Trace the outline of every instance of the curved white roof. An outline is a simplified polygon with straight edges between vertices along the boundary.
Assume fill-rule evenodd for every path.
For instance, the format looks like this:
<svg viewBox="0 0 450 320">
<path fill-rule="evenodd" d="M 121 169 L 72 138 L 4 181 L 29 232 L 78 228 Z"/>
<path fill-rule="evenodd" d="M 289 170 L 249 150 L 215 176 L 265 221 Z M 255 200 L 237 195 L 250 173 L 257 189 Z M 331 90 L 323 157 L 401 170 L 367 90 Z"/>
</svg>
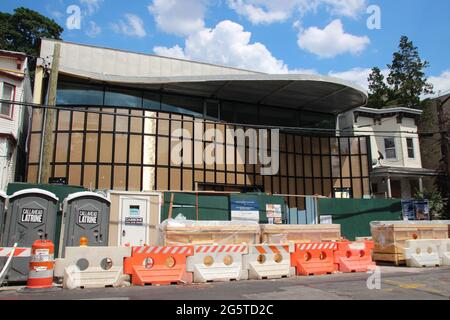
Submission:
<svg viewBox="0 0 450 320">
<path fill-rule="evenodd" d="M 0 197 L 4 198 L 4 199 L 8 198 L 7 194 L 5 192 L 1 191 L 0 192 Z"/>
<path fill-rule="evenodd" d="M 69 76 L 88 80 L 93 82 L 117 84 L 125 87 L 138 88 L 203 97 L 210 99 L 220 99 L 251 104 L 290 108 L 309 111 L 338 114 L 367 104 L 368 96 L 367 91 L 351 82 L 332 77 L 317 75 L 291 74 L 267 74 L 254 71 L 172 58 L 137 53 L 54 40 L 43 39 L 41 43 L 41 57 L 47 57 L 47 62 L 51 62 L 51 57 L 55 43 L 60 43 L 61 47 L 60 73 Z"/>
<path fill-rule="evenodd" d="M 112 203 L 111 202 L 109 199 L 98 193 L 88 191 L 84 191 L 82 192 L 74 193 L 69 195 L 65 200 L 65 202 L 69 202 L 79 198 L 86 197 L 94 197 L 107 201 L 108 203 Z"/>
<path fill-rule="evenodd" d="M 41 189 L 33 188 L 29 188 L 31 189 L 24 189 L 16 192 L 12 195 L 11 195 L 9 199 L 12 200 L 12 199 L 22 195 L 33 193 L 35 193 L 45 195 L 52 198 L 57 201 L 59 201 L 59 199 L 56 195 L 51 192 Z"/>
</svg>

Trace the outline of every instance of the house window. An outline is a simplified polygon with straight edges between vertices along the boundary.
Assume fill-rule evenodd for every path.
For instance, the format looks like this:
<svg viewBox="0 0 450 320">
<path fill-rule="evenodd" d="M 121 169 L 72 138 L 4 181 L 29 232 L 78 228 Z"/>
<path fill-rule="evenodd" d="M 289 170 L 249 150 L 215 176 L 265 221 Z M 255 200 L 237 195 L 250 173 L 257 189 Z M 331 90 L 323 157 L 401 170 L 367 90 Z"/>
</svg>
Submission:
<svg viewBox="0 0 450 320">
<path fill-rule="evenodd" d="M 386 159 L 397 159 L 396 152 L 395 138 L 386 138 L 384 139 L 385 145 L 385 149 Z"/>
<path fill-rule="evenodd" d="M 407 146 L 408 154 L 408 158 L 413 159 L 415 158 L 414 146 L 413 139 L 411 138 L 407 138 Z"/>
<path fill-rule="evenodd" d="M 15 88 L 14 86 L 6 83 L 3 84 L 2 99 L 4 100 L 14 101 L 14 96 Z M 12 113 L 12 104 L 10 103 L 1 103 L 0 110 L 0 114 L 4 116 L 11 117 Z"/>
</svg>

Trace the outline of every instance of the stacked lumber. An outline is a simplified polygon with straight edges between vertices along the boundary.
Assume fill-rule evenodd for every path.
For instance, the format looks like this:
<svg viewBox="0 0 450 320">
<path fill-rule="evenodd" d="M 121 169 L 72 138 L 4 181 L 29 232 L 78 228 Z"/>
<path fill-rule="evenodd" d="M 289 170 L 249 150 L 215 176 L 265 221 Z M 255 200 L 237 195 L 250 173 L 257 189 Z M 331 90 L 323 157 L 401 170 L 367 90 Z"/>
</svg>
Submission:
<svg viewBox="0 0 450 320">
<path fill-rule="evenodd" d="M 270 225 L 261 225 L 261 243 L 280 244 L 292 242 L 295 243 L 310 242 L 314 242 L 337 241 L 341 240 L 341 226 L 334 224 L 308 225 Z"/>
<path fill-rule="evenodd" d="M 426 239 L 447 239 L 449 236 L 449 226 L 445 223 L 429 221 L 414 221 L 410 222 L 406 221 L 399 221 L 391 222 L 387 221 L 385 222 L 372 222 L 371 227 L 372 237 L 374 241 L 375 245 L 373 253 L 373 257 L 375 261 L 390 262 L 398 266 L 406 264 L 404 250 L 407 240 Z"/>
<path fill-rule="evenodd" d="M 177 225 L 173 225 L 167 224 L 162 226 L 160 230 L 160 243 L 167 246 L 174 245 L 190 244 L 194 245 L 231 244 L 258 244 L 260 240 L 260 229 L 258 224 L 233 224 L 225 222 L 217 222 L 214 224 L 203 224 L 199 223 L 195 224 Z"/>
</svg>

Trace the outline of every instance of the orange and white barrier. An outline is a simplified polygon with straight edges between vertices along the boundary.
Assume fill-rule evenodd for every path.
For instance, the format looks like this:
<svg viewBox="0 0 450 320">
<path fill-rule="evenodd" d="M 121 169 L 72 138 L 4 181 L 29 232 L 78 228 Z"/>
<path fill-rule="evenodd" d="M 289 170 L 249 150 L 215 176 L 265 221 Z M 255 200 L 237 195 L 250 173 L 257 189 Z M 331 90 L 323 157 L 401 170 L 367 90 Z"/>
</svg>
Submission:
<svg viewBox="0 0 450 320">
<path fill-rule="evenodd" d="M 48 240 L 38 240 L 33 243 L 31 250 L 30 269 L 26 288 L 27 290 L 34 289 L 46 289 L 53 288 L 53 280 L 54 258 L 54 245 L 52 241 Z"/>
<path fill-rule="evenodd" d="M 345 241 L 343 242 L 337 242 L 337 248 L 334 252 L 334 262 L 336 265 L 338 271 L 346 273 L 357 272 L 365 272 L 373 270 L 376 268 L 376 264 L 372 260 L 372 251 L 374 247 L 374 241 L 367 241 L 353 242 Z"/>
<path fill-rule="evenodd" d="M 144 285 L 148 284 L 155 285 L 161 285 L 187 283 L 192 283 L 192 273 L 188 273 L 186 269 L 186 263 L 187 257 L 194 254 L 194 246 L 142 246 L 132 248 L 131 257 L 125 259 L 124 266 L 124 273 L 131 275 L 131 280 L 133 285 Z"/>
<path fill-rule="evenodd" d="M 337 244 L 332 242 L 324 242 L 320 243 L 301 243 L 295 245 L 295 250 L 291 255 L 291 265 L 296 268 L 296 274 L 305 276 L 314 275 L 330 274 L 337 271 L 336 266 L 334 263 L 334 252 L 337 248 Z"/>
<path fill-rule="evenodd" d="M 248 271 L 243 269 L 243 255 L 248 253 L 248 245 L 199 245 L 194 247 L 194 255 L 187 257 L 187 271 L 193 273 L 193 281 L 197 283 L 203 283 L 211 281 L 219 281 L 246 280 L 248 277 Z"/>
<path fill-rule="evenodd" d="M 294 244 L 282 245 L 270 245 L 263 244 L 259 245 L 248 245 L 248 254 L 243 256 L 243 268 L 248 270 L 248 279 L 274 279 L 292 276 L 295 274 L 295 269 L 291 267 L 290 255 L 294 250 Z"/>
</svg>

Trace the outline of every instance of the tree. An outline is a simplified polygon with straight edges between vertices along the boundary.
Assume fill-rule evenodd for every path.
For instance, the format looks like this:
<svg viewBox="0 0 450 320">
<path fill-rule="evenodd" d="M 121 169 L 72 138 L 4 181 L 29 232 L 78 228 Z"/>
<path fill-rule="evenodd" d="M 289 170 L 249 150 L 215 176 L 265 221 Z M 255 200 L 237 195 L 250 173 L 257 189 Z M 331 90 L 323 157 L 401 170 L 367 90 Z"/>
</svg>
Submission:
<svg viewBox="0 0 450 320">
<path fill-rule="evenodd" d="M 44 16 L 35 11 L 22 7 L 15 9 L 13 14 L 0 12 L 0 49 L 22 52 L 32 56 L 39 56 L 39 42 L 40 38 L 48 38 L 61 40 L 61 33 L 65 30 L 55 22 L 55 21 Z M 34 70 L 35 66 L 30 63 L 30 69 Z"/>
<path fill-rule="evenodd" d="M 437 191 L 435 187 L 430 190 L 423 190 L 423 192 L 417 191 L 414 197 L 418 200 L 429 200 L 429 206 L 430 214 L 433 220 L 438 219 L 444 219 L 449 218 L 448 213 L 445 212 L 444 207 L 445 209 L 445 204 L 441 194 Z"/>
<path fill-rule="evenodd" d="M 389 99 L 390 91 L 384 80 L 385 80 L 384 76 L 381 71 L 378 67 L 374 67 L 368 79 L 369 83 L 369 93 L 368 107 L 380 109 L 385 106 Z"/>
<path fill-rule="evenodd" d="M 419 55 L 418 49 L 406 36 L 402 36 L 399 45 L 399 50 L 393 54 L 392 64 L 386 65 L 389 69 L 389 75 L 386 82 L 384 77 L 379 68 L 375 67 L 369 76 L 369 99 L 368 106 L 375 108 L 385 108 L 394 105 L 398 105 L 411 108 L 423 108 L 428 101 L 427 100 L 421 101 L 422 94 L 433 94 L 433 86 L 428 82 L 424 72 L 429 66 L 428 62 L 421 59 Z"/>
<path fill-rule="evenodd" d="M 422 61 L 419 55 L 418 48 L 405 35 L 400 38 L 399 51 L 394 53 L 392 64 L 388 66 L 390 70 L 390 73 L 387 79 L 388 84 L 390 85 L 394 96 L 398 104 L 407 107 L 414 108 L 421 107 L 421 94 L 433 94 L 433 86 L 427 82 L 424 71 L 430 64 L 426 61 Z"/>
</svg>

